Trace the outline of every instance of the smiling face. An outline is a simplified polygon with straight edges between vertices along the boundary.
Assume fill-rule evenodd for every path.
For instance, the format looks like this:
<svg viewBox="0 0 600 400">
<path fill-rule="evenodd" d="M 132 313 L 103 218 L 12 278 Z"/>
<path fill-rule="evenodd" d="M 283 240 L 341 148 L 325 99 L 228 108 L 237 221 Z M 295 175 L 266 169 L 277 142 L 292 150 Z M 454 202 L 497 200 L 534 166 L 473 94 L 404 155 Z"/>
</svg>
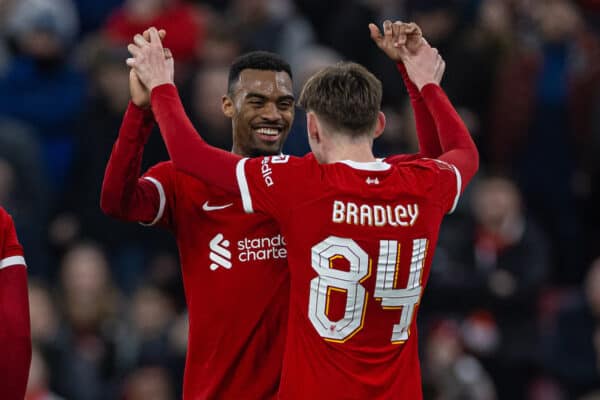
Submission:
<svg viewBox="0 0 600 400">
<path fill-rule="evenodd" d="M 223 113 L 232 119 L 233 137 L 233 152 L 248 157 L 279 154 L 290 130 L 294 115 L 294 101 L 291 77 L 284 71 L 246 69 L 240 72 L 238 81 L 233 88 L 233 92 L 223 98 Z"/>
</svg>

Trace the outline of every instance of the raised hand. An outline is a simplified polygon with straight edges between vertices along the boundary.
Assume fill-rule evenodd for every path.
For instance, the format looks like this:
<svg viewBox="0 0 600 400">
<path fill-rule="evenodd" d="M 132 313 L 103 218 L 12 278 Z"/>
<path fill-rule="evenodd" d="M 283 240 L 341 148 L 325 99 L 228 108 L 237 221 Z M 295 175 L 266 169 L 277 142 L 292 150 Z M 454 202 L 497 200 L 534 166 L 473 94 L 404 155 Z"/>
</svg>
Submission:
<svg viewBox="0 0 600 400">
<path fill-rule="evenodd" d="M 167 83 L 173 83 L 174 69 L 174 64 L 172 56 L 168 49 L 163 48 L 159 34 L 159 32 L 153 27 L 148 30 L 149 41 L 140 34 L 134 35 L 134 43 L 128 44 L 128 49 L 133 57 L 127 59 L 126 63 L 134 70 L 142 84 L 150 91 L 155 87 Z"/>
<path fill-rule="evenodd" d="M 415 52 L 407 52 L 406 56 L 403 60 L 405 66 L 409 77 L 420 91 L 426 84 L 433 83 L 439 85 L 443 76 L 445 69 L 445 63 L 436 48 L 433 48 L 425 41 Z"/>
<path fill-rule="evenodd" d="M 142 108 L 148 108 L 150 105 L 150 92 L 139 79 L 134 69 L 132 68 L 129 75 L 129 86 L 131 99 L 133 103 Z M 146 41 L 150 42 L 150 33 L 149 28 L 143 32 L 143 36 Z M 158 32 L 161 42 L 166 36 L 166 32 L 164 29 L 160 29 Z M 169 52 L 165 48 L 165 57 L 171 56 Z"/>
<path fill-rule="evenodd" d="M 400 21 L 393 22 L 386 20 L 383 24 L 383 34 L 374 23 L 369 24 L 369 29 L 373 40 L 381 50 L 385 52 L 391 59 L 397 62 L 403 61 L 409 54 L 417 51 L 425 42 L 422 36 L 421 29 L 414 23 L 407 23 Z"/>
</svg>

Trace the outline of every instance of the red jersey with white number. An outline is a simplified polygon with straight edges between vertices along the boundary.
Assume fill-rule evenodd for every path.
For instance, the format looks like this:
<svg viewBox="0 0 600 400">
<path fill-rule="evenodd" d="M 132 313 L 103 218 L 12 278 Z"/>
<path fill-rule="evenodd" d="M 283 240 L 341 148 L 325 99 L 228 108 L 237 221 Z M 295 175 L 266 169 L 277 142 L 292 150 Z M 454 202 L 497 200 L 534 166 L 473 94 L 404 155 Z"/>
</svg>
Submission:
<svg viewBox="0 0 600 400">
<path fill-rule="evenodd" d="M 150 169 L 143 177 L 156 185 L 160 197 L 159 210 L 153 222 L 168 228 L 175 234 L 179 250 L 190 325 L 184 383 L 184 399 L 266 399 L 275 397 L 281 372 L 289 296 L 289 276 L 286 264 L 287 253 L 284 239 L 274 221 L 260 214 L 251 215 L 244 213 L 239 196 L 231 195 L 213 187 L 206 186 L 202 181 L 176 171 L 171 162 L 164 162 Z"/>
<path fill-rule="evenodd" d="M 286 348 L 279 397 L 285 399 L 421 399 L 422 395 L 415 317 L 428 275 L 441 221 L 444 215 L 455 207 L 461 187 L 460 174 L 454 166 L 438 160 L 394 161 L 393 165 L 382 161 L 369 163 L 343 162 L 319 165 L 311 154 L 302 158 L 279 156 L 240 160 L 237 175 L 245 211 L 258 211 L 274 216 L 288 242 L 288 264 L 291 276 L 290 310 Z"/>
</svg>

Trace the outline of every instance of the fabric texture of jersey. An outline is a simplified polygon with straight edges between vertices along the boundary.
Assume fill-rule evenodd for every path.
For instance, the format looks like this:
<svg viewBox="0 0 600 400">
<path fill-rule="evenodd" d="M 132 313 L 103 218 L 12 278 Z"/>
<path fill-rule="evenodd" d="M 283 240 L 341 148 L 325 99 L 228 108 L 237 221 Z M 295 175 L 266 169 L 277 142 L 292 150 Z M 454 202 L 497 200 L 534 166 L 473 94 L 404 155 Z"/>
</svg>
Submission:
<svg viewBox="0 0 600 400">
<path fill-rule="evenodd" d="M 442 217 L 456 206 L 461 187 L 460 174 L 456 168 L 442 161 L 427 159 L 411 161 L 397 157 L 390 162 L 357 163 L 349 161 L 319 165 L 312 154 L 301 158 L 278 156 L 241 160 L 236 170 L 245 212 L 263 212 L 275 217 L 288 243 L 288 261 L 291 277 L 290 314 L 280 393 L 281 399 L 421 399 L 422 395 L 415 317 L 428 275 Z"/>
<path fill-rule="evenodd" d="M 288 309 L 289 277 L 287 267 L 285 242 L 273 220 L 260 214 L 250 215 L 244 213 L 239 196 L 230 195 L 213 187 L 207 187 L 202 181 L 176 171 L 171 162 L 164 162 L 150 169 L 142 178 L 156 186 L 159 196 L 159 207 L 153 222 L 172 231 L 177 239 L 190 322 L 188 346 L 184 382 L 184 399 L 266 399 L 275 397 L 280 377 Z"/>
</svg>

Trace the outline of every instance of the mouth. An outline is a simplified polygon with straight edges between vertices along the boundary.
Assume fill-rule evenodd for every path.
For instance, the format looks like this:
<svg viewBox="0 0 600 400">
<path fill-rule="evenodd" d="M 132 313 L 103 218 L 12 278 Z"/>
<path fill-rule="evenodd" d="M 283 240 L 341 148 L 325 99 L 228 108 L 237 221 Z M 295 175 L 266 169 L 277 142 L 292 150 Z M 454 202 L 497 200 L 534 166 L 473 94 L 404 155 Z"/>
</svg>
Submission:
<svg viewBox="0 0 600 400">
<path fill-rule="evenodd" d="M 259 127 L 253 129 L 256 136 L 261 140 L 267 142 L 276 142 L 280 139 L 283 129 L 284 128 L 278 127 Z"/>
</svg>

